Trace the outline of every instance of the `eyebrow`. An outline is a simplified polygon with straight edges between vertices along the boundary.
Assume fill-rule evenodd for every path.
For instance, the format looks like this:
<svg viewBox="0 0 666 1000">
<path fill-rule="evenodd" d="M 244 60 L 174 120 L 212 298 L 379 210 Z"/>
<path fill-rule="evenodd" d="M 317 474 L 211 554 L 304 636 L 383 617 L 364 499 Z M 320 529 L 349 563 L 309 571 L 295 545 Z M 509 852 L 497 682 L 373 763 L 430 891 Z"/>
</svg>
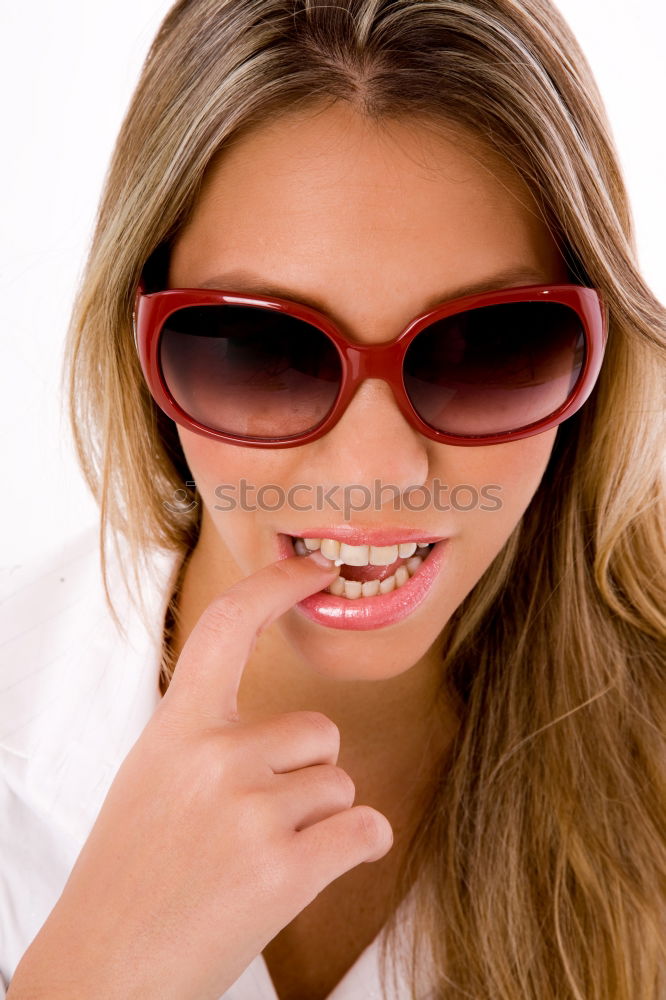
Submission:
<svg viewBox="0 0 666 1000">
<path fill-rule="evenodd" d="M 217 275 L 190 287 L 232 291 L 242 294 L 281 298 L 303 304 L 332 317 L 331 312 L 321 300 L 285 286 L 266 282 L 248 270 L 238 269 Z M 551 283 L 538 268 L 520 265 L 504 269 L 491 276 L 473 283 L 449 289 L 429 300 L 421 312 L 426 312 L 443 302 L 450 301 L 470 295 L 529 284 L 546 284 Z"/>
</svg>

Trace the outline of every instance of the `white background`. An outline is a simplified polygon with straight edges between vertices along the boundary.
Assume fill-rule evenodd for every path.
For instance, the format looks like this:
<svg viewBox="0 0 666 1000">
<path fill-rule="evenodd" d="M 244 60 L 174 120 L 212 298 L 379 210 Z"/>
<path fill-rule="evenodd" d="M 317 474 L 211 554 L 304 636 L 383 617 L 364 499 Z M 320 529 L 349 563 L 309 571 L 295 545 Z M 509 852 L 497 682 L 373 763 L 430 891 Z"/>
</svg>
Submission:
<svg viewBox="0 0 666 1000">
<path fill-rule="evenodd" d="M 58 4 L 5 2 L 0 10 L 0 90 L 2 105 L 0 288 L 2 292 L 3 328 L 0 340 L 0 460 L 3 472 L 0 543 L 0 566 L 8 571 L 97 519 L 97 509 L 77 467 L 58 390 L 64 335 L 76 284 L 81 271 L 104 178 L 115 139 L 149 45 L 171 3 L 154 0 L 61 0 Z M 663 56 L 666 4 L 658 0 L 584 0 L 561 0 L 559 5 L 587 55 L 605 101 L 631 198 L 643 274 L 662 302 L 666 302 L 665 200 L 662 189 L 665 163 L 664 116 L 666 65 Z"/>
</svg>

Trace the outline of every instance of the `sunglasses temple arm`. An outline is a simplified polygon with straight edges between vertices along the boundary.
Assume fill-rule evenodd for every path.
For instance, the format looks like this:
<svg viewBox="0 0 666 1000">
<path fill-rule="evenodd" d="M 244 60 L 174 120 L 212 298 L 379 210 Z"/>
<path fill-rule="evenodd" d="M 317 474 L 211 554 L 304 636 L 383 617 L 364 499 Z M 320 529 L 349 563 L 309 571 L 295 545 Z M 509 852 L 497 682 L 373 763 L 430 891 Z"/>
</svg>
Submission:
<svg viewBox="0 0 666 1000">
<path fill-rule="evenodd" d="M 139 351 L 138 339 L 137 318 L 139 301 L 142 295 L 145 294 L 145 286 L 143 277 L 140 277 L 137 289 L 135 294 L 132 318 L 132 323 L 135 346 L 138 354 Z"/>
</svg>

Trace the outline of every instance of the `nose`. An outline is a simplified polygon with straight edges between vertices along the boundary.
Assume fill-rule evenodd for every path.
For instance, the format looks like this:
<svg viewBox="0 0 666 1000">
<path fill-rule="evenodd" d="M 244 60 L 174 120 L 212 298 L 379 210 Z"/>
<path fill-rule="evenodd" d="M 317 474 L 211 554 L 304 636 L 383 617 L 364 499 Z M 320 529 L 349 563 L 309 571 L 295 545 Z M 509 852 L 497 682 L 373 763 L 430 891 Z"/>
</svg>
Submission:
<svg viewBox="0 0 666 1000">
<path fill-rule="evenodd" d="M 367 378 L 358 387 L 345 412 L 332 429 L 312 444 L 312 457 L 308 456 L 308 475 L 316 477 L 317 482 L 332 485 L 357 483 L 373 490 L 375 481 L 394 484 L 400 495 L 411 486 L 422 485 L 427 481 L 431 442 L 408 422 L 400 410 L 389 383 L 377 378 Z M 391 503 L 391 492 L 387 491 L 384 502 Z"/>
</svg>

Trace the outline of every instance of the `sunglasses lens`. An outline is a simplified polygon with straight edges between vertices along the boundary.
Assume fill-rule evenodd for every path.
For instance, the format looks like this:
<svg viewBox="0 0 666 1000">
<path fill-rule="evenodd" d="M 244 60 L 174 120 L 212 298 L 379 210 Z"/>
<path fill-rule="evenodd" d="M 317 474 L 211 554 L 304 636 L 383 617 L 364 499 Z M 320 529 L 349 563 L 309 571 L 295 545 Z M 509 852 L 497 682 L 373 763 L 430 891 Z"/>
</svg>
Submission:
<svg viewBox="0 0 666 1000">
<path fill-rule="evenodd" d="M 188 415 L 206 427 L 231 434 L 265 440 L 302 434 L 316 427 L 330 411 L 340 388 L 342 373 L 341 360 L 333 343 L 322 331 L 308 323 L 286 314 L 257 307 L 213 304 L 185 307 L 169 316 L 163 326 L 160 339 L 160 361 L 163 378 L 173 398 Z"/>
<path fill-rule="evenodd" d="M 435 429 L 462 436 L 477 436 L 519 429 L 549 416 L 567 400 L 576 385 L 585 361 L 585 334 L 581 320 L 573 308 L 556 302 L 527 301 L 501 303 L 469 310 L 434 322 L 416 335 L 406 351 L 403 376 L 406 392 L 421 419 Z"/>
</svg>

